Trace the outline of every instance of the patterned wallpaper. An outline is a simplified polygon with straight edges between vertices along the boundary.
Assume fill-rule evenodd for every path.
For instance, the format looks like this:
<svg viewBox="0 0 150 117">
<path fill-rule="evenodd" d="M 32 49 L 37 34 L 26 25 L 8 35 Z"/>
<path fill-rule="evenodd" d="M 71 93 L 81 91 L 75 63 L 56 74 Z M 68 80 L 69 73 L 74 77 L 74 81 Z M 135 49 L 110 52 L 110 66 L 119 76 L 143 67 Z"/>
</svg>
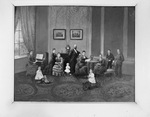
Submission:
<svg viewBox="0 0 150 117">
<path fill-rule="evenodd" d="M 77 44 L 80 51 L 85 50 L 86 50 L 88 54 L 90 53 L 89 50 L 90 52 L 89 45 L 90 47 L 89 40 L 90 38 L 91 40 L 91 7 L 87 7 L 71 6 L 50 6 L 49 9 L 49 19 L 48 17 L 49 23 L 49 46 L 51 50 L 53 47 L 58 48 L 58 51 L 65 51 L 64 48 L 67 45 L 65 44 L 69 44 L 71 47 L 75 44 Z M 61 40 L 61 43 L 58 44 L 58 40 L 53 40 L 53 29 L 66 29 L 66 38 L 65 40 Z M 83 40 L 70 40 L 70 29 L 83 29 Z M 52 45 L 50 44 L 53 43 Z M 60 42 L 60 39 L 59 41 Z"/>
</svg>

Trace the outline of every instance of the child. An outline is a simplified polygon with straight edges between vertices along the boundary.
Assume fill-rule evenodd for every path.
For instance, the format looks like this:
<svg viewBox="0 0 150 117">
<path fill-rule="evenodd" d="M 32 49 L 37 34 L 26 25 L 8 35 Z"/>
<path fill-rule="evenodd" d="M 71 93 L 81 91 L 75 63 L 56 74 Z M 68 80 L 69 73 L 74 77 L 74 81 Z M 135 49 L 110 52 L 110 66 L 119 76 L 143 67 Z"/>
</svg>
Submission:
<svg viewBox="0 0 150 117">
<path fill-rule="evenodd" d="M 41 67 L 39 65 L 37 72 L 36 73 L 35 80 L 38 80 L 46 83 L 50 83 L 47 78 L 45 74 L 44 77 L 41 70 Z"/>
<path fill-rule="evenodd" d="M 83 90 L 93 89 L 93 88 L 97 87 L 96 84 L 96 82 L 94 74 L 92 70 L 93 69 L 90 69 L 88 77 L 88 82 L 85 82 L 83 85 Z"/>
<path fill-rule="evenodd" d="M 40 79 L 44 78 L 43 73 L 42 75 L 41 67 L 39 66 L 37 71 L 36 72 L 35 80 L 42 80 Z"/>
<path fill-rule="evenodd" d="M 65 73 L 66 72 L 68 75 L 70 72 L 70 67 L 68 62 L 66 65 Z"/>
<path fill-rule="evenodd" d="M 93 84 L 96 84 L 96 82 L 94 74 L 92 70 L 93 69 L 90 69 L 88 77 L 88 81 Z"/>
</svg>

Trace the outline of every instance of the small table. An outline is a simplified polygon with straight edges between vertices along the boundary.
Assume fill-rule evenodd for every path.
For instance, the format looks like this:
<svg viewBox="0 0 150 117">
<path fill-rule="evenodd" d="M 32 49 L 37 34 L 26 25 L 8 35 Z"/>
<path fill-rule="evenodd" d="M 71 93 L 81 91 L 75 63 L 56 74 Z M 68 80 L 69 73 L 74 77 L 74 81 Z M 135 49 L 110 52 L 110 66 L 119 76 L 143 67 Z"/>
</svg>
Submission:
<svg viewBox="0 0 150 117">
<path fill-rule="evenodd" d="M 88 71 L 88 73 L 90 69 L 94 70 L 95 65 L 99 62 L 95 60 L 89 60 L 91 61 L 87 61 L 87 65 Z"/>
</svg>

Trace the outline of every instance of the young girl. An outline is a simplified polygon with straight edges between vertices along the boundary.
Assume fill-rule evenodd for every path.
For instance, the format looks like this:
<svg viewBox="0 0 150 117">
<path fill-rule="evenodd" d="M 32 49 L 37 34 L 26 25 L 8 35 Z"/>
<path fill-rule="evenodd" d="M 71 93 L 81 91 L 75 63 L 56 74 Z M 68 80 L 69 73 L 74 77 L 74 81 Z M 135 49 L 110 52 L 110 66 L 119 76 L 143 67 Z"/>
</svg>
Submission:
<svg viewBox="0 0 150 117">
<path fill-rule="evenodd" d="M 84 91 L 92 89 L 96 87 L 96 82 L 94 74 L 92 70 L 93 69 L 90 69 L 88 77 L 88 81 L 84 83 L 83 84 L 83 90 L 86 90 Z"/>
<path fill-rule="evenodd" d="M 68 62 L 66 65 L 65 73 L 66 72 L 68 75 L 70 72 L 70 67 Z"/>
<path fill-rule="evenodd" d="M 35 80 L 38 80 L 46 83 L 50 83 L 47 78 L 45 74 L 44 77 L 41 70 L 41 67 L 39 65 L 37 72 L 36 73 Z"/>
<path fill-rule="evenodd" d="M 96 84 L 96 82 L 94 74 L 92 70 L 93 69 L 90 69 L 88 77 L 88 81 L 93 84 Z"/>
<path fill-rule="evenodd" d="M 36 72 L 35 80 L 42 80 L 40 79 L 44 78 L 43 73 L 42 75 L 41 67 L 39 66 L 37 71 Z"/>
</svg>

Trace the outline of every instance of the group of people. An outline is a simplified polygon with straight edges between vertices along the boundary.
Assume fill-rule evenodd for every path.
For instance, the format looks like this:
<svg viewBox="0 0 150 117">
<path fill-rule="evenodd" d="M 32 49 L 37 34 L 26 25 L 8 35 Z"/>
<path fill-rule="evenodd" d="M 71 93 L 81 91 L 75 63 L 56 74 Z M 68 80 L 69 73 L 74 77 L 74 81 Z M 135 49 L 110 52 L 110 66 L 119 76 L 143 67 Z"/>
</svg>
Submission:
<svg viewBox="0 0 150 117">
<path fill-rule="evenodd" d="M 109 69 L 113 69 L 115 71 L 115 75 L 118 77 L 122 77 L 122 64 L 124 60 L 124 57 L 120 50 L 121 49 L 117 49 L 117 54 L 114 58 L 114 55 L 112 54 L 110 49 L 107 50 L 106 58 L 103 57 L 101 53 L 99 56 L 99 60 L 98 60 L 99 62 L 95 65 L 94 69 L 94 73 L 97 74 L 102 74 L 108 70 Z"/>
<path fill-rule="evenodd" d="M 44 55 L 42 63 L 38 64 L 38 63 L 35 59 L 33 52 L 32 50 L 29 54 L 28 63 L 28 67 L 31 66 L 34 68 L 34 73 L 36 74 L 35 77 L 36 80 L 43 79 L 44 82 L 49 83 L 46 76 L 49 75 L 61 76 L 61 75 L 65 73 L 69 75 L 76 75 L 76 76 L 80 75 L 86 76 L 90 76 L 90 78 L 88 79 L 92 79 L 93 75 L 89 75 L 93 73 L 95 78 L 95 75 L 100 75 L 105 73 L 107 69 L 112 69 L 112 66 L 115 71 L 116 76 L 121 77 L 122 73 L 122 64 L 124 60 L 123 54 L 121 53 L 119 49 L 117 49 L 117 54 L 114 58 L 114 56 L 111 52 L 111 50 L 109 50 L 108 49 L 107 54 L 105 59 L 100 53 L 99 58 L 95 66 L 94 65 L 94 69 L 89 69 L 87 65 L 87 60 L 89 60 L 87 56 L 86 55 L 86 51 L 83 50 L 81 54 L 77 49 L 77 45 L 74 45 L 73 50 L 68 44 L 66 47 L 66 52 L 68 56 L 66 61 L 61 57 L 61 53 L 59 51 L 56 55 L 56 49 L 54 48 L 53 47 L 52 52 L 50 62 L 48 62 L 48 55 L 47 51 Z M 88 81 L 90 82 L 94 82 L 96 81 L 90 80 Z M 90 70 L 90 73 L 89 72 Z"/>
</svg>

